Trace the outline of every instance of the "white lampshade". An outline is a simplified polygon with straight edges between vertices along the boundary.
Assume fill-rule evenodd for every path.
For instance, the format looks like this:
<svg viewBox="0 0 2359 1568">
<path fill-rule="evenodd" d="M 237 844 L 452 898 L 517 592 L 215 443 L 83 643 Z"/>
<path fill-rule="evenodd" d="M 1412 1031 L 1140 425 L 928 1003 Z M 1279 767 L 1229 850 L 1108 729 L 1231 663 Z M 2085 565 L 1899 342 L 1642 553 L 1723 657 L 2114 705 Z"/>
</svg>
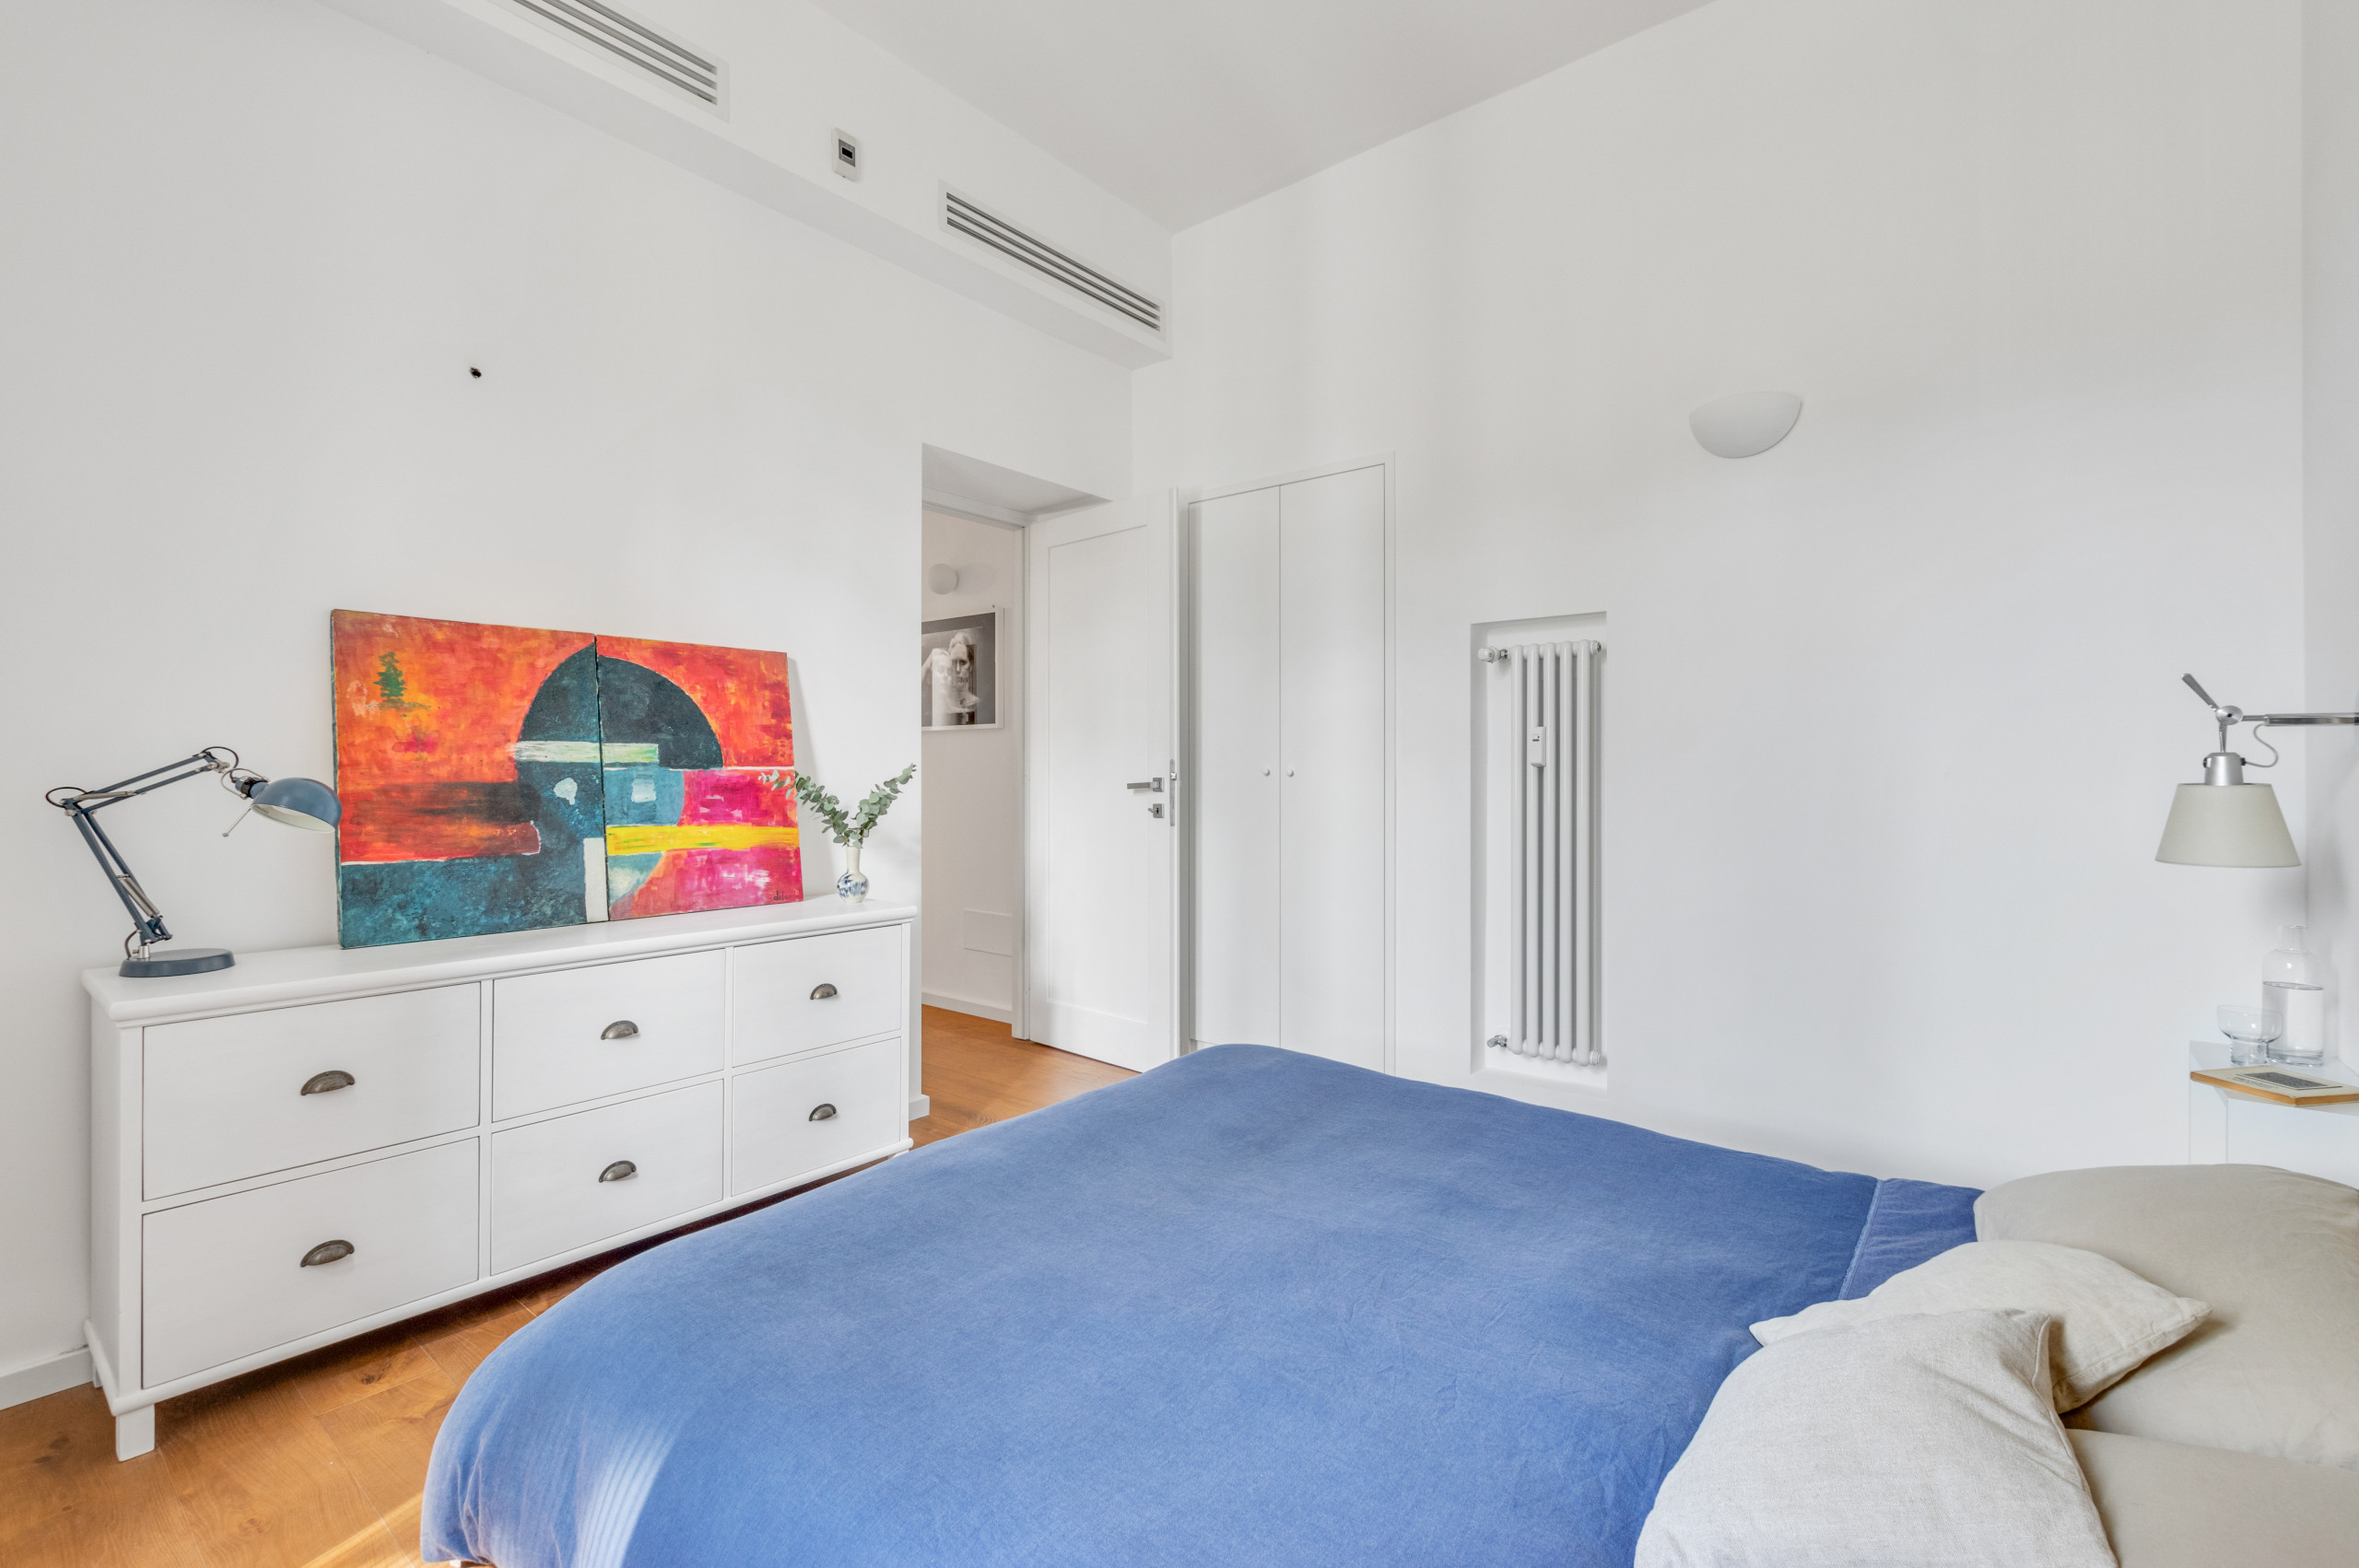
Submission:
<svg viewBox="0 0 2359 1568">
<path fill-rule="evenodd" d="M 2184 783 L 2177 786 L 2156 859 L 2168 863 L 2229 867 L 2292 867 L 2301 863 L 2271 787 L 2266 784 Z"/>
</svg>

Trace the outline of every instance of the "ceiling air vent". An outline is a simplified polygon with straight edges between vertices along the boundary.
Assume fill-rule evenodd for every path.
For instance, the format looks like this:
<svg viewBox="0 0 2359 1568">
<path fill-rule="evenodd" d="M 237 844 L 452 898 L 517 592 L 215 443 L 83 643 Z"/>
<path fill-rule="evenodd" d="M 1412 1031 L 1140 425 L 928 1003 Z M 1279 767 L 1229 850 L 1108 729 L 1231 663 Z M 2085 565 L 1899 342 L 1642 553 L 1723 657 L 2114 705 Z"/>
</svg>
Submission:
<svg viewBox="0 0 2359 1568">
<path fill-rule="evenodd" d="M 1066 287 L 1149 329 L 1161 333 L 1160 304 L 1081 263 L 953 192 L 945 191 L 944 216 L 947 227 L 1045 275 Z"/>
<path fill-rule="evenodd" d="M 726 71 L 718 60 L 599 0 L 507 0 L 510 5 L 540 22 L 607 53 L 667 87 L 689 96 L 716 110 L 724 109 Z"/>
</svg>

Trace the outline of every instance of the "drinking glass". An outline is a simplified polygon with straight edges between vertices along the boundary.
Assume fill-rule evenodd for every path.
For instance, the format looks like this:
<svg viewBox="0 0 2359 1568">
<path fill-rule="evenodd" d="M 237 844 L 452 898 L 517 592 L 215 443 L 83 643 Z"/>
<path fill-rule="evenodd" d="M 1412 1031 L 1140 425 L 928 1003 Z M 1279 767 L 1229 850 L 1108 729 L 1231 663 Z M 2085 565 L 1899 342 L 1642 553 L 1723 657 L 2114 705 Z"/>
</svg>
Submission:
<svg viewBox="0 0 2359 1568">
<path fill-rule="evenodd" d="M 2284 1033 L 2284 1021 L 2281 1012 L 2250 1006 L 2223 1005 L 2216 1010 L 2217 1027 L 2232 1041 L 2231 1064 L 2236 1066 L 2262 1065 L 2269 1060 L 2267 1047 Z"/>
</svg>

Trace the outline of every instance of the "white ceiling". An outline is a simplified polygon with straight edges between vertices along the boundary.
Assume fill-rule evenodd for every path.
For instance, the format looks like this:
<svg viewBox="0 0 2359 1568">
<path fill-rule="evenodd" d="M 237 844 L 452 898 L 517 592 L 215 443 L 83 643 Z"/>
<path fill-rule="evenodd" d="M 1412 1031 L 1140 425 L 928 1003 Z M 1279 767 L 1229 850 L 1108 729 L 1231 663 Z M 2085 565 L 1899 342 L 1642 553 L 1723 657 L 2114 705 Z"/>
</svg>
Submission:
<svg viewBox="0 0 2359 1568">
<path fill-rule="evenodd" d="M 816 0 L 845 23 L 1168 228 L 1189 227 L 1701 5 L 1705 0 Z"/>
</svg>

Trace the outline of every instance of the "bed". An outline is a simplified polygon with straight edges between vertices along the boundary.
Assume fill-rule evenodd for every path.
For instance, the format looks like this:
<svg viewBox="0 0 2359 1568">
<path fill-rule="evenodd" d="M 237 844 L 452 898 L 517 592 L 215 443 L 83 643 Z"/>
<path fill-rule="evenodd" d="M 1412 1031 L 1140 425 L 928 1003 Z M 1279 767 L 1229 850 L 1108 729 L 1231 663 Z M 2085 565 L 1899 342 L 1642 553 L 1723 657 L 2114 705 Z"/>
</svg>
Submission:
<svg viewBox="0 0 2359 1568">
<path fill-rule="evenodd" d="M 1129 1082 L 933 1146 L 620 1264 L 511 1337 L 466 1384 L 440 1433 L 423 1497 L 423 1555 L 522 1568 L 648 1568 L 661 1564 L 1627 1564 L 1654 1493 L 1730 1370 L 1755 1348 L 1747 1325 L 1873 1285 L 1974 1235 L 1973 1189 L 1823 1171 L 1499 1097 L 1398 1079 L 1264 1047 L 1205 1048 Z"/>
</svg>

